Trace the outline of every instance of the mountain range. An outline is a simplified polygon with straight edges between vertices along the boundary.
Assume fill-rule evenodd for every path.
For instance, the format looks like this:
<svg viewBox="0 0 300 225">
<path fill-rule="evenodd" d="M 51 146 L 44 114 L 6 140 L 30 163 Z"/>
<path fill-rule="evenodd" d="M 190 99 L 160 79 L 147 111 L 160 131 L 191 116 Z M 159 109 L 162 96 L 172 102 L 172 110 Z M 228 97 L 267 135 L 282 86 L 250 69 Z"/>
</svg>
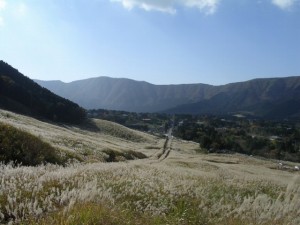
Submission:
<svg viewBox="0 0 300 225">
<path fill-rule="evenodd" d="M 98 77 L 66 83 L 59 81 L 48 81 L 34 80 L 40 85 L 63 97 L 75 102 L 87 109 L 98 109 L 98 108 L 136 112 L 159 112 L 193 114 L 224 114 L 241 113 L 260 117 L 275 118 L 291 118 L 300 116 L 300 76 L 295 77 L 275 78 L 265 78 L 217 86 L 205 84 L 158 85 L 151 84 L 143 81 L 138 81 L 122 78 Z"/>
<path fill-rule="evenodd" d="M 99 77 L 97 78 L 93 78 L 66 83 L 59 81 L 46 81 L 34 80 L 39 84 L 57 94 L 77 103 L 87 109 L 97 109 L 99 108 L 117 110 L 123 110 L 133 112 L 153 112 L 162 111 L 183 104 L 196 102 L 198 98 L 204 98 L 205 90 L 211 86 L 202 84 L 178 85 L 154 85 L 146 82 L 120 78 Z"/>
</svg>

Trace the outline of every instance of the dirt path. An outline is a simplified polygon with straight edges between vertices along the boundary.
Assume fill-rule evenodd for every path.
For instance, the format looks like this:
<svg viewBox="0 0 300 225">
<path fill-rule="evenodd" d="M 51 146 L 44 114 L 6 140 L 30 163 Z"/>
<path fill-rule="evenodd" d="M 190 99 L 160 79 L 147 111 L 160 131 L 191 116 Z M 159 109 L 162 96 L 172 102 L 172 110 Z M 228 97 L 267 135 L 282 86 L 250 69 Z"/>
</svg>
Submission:
<svg viewBox="0 0 300 225">
<path fill-rule="evenodd" d="M 169 155 L 172 149 L 172 142 L 173 138 L 172 133 L 172 129 L 173 128 L 169 129 L 166 139 L 164 143 L 164 145 L 161 153 L 159 154 L 158 155 L 157 159 L 161 161 L 165 159 L 169 156 Z"/>
</svg>

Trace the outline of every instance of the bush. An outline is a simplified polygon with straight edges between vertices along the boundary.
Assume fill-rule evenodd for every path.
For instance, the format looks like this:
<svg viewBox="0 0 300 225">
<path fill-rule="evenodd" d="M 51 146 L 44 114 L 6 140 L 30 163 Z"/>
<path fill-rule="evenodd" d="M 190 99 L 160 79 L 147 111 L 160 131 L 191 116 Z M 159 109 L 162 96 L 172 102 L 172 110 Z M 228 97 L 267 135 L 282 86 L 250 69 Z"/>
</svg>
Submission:
<svg viewBox="0 0 300 225">
<path fill-rule="evenodd" d="M 110 149 L 104 149 L 106 150 L 102 151 L 108 155 L 108 158 L 105 160 L 108 162 L 118 162 L 122 157 L 124 160 L 128 160 L 143 159 L 148 157 L 144 154 L 140 152 L 130 150 L 128 151 L 122 151 L 122 152 Z"/>
<path fill-rule="evenodd" d="M 12 161 L 15 163 L 24 165 L 29 166 L 35 166 L 39 164 L 46 163 L 54 163 L 61 164 L 62 162 L 61 158 L 57 154 L 57 150 L 49 144 L 42 141 L 37 137 L 8 125 L 0 123 L 0 162 L 8 163 Z"/>
</svg>

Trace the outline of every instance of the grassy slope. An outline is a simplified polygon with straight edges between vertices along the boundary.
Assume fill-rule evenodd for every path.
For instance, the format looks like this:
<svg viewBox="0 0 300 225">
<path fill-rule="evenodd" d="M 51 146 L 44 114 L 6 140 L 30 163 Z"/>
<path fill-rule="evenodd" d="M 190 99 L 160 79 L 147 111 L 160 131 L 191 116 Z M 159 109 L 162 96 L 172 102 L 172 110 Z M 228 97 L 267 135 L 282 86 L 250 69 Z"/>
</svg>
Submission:
<svg viewBox="0 0 300 225">
<path fill-rule="evenodd" d="M 21 167 L 1 166 L 0 181 L 0 223 L 6 223 L 13 218 L 27 224 L 222 224 L 299 224 L 300 202 L 300 181 L 299 172 L 291 172 L 278 169 L 277 162 L 263 160 L 241 155 L 205 155 L 196 153 L 197 144 L 178 140 L 170 140 L 166 145 L 167 149 L 172 149 L 167 158 L 162 157 L 158 159 L 165 141 L 145 134 L 121 128 L 125 132 L 133 133 L 144 140 L 128 140 L 111 135 L 111 129 L 100 129 L 105 125 L 110 127 L 108 122 L 97 121 L 101 132 L 94 132 L 81 129 L 77 127 L 62 127 L 48 124 L 26 117 L 6 112 L 0 110 L 0 121 L 8 123 L 40 136 L 44 140 L 59 148 L 74 152 L 89 161 L 97 159 L 101 160 L 106 149 L 143 151 L 150 158 L 122 163 L 92 163 L 71 165 L 64 167 L 50 165 L 35 167 Z M 85 157 L 83 151 L 89 152 Z M 114 128 L 119 126 L 111 124 Z"/>
<path fill-rule="evenodd" d="M 144 153 L 149 154 L 149 150 L 144 149 L 148 146 L 155 146 L 159 144 L 160 140 L 152 136 L 143 133 L 128 129 L 124 127 L 111 122 L 98 120 L 94 121 L 98 129 L 89 130 L 74 126 L 59 125 L 51 124 L 34 119 L 30 117 L 19 115 L 8 111 L 0 110 L 0 122 L 2 122 L 16 127 L 32 134 L 40 138 L 54 147 L 61 150 L 66 153 L 83 161 L 104 161 L 107 156 L 104 152 L 106 150 L 123 151 L 127 151 L 131 150 Z"/>
</svg>

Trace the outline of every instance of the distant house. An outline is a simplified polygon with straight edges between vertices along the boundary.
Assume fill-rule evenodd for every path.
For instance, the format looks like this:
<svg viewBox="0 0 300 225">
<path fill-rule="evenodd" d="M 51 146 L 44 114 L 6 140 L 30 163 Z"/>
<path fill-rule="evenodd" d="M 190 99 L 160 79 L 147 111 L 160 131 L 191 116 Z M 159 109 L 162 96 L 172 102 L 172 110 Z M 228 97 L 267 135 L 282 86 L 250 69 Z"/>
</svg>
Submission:
<svg viewBox="0 0 300 225">
<path fill-rule="evenodd" d="M 223 133 L 227 131 L 229 129 L 225 127 L 220 127 L 222 128 L 215 128 L 216 131 Z"/>
<path fill-rule="evenodd" d="M 270 135 L 269 140 L 273 141 L 281 139 L 279 136 L 277 136 L 273 135 L 275 136 L 271 136 Z"/>
</svg>

